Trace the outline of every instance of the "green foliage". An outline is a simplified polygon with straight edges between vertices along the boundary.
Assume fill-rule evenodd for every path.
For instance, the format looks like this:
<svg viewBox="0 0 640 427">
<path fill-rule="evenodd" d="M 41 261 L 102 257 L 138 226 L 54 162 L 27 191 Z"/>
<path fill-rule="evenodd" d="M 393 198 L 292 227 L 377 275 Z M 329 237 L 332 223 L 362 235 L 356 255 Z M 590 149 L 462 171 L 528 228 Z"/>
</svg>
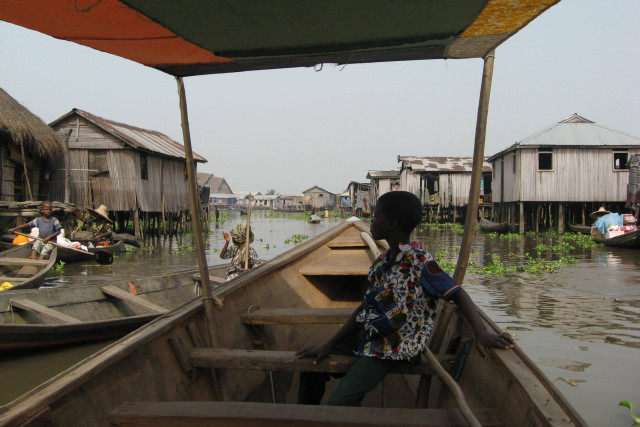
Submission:
<svg viewBox="0 0 640 427">
<path fill-rule="evenodd" d="M 561 242 L 551 246 L 551 249 L 555 252 L 568 252 L 572 249 L 574 249 L 574 247 L 568 242 Z"/>
<path fill-rule="evenodd" d="M 143 246 L 142 251 L 148 252 L 151 252 L 155 250 L 156 249 L 155 246 L 152 245 L 148 245 L 144 247 Z"/>
<path fill-rule="evenodd" d="M 182 255 L 185 251 L 191 251 L 195 250 L 195 244 L 191 244 L 181 243 L 183 244 L 179 244 L 176 250 L 176 254 Z"/>
<path fill-rule="evenodd" d="M 292 243 L 295 245 L 297 245 L 301 243 L 305 240 L 309 238 L 309 236 L 305 235 L 295 234 L 285 240 L 284 243 L 287 244 Z"/>
<path fill-rule="evenodd" d="M 592 240 L 591 236 L 580 233 L 567 232 L 563 236 L 564 241 L 568 242 L 576 248 L 587 249 L 597 246 L 602 245 Z"/>
<path fill-rule="evenodd" d="M 64 268 L 65 262 L 63 261 L 59 261 L 52 267 L 52 271 L 57 274 L 65 273 L 64 272 Z"/>
<path fill-rule="evenodd" d="M 464 233 L 464 228 L 462 224 L 456 223 L 422 223 L 418 226 L 418 230 L 421 231 L 432 229 L 447 229 L 457 233 Z"/>
<path fill-rule="evenodd" d="M 535 250 L 539 257 L 541 253 L 549 250 L 549 246 L 546 245 L 541 243 L 541 244 L 536 245 Z"/>
<path fill-rule="evenodd" d="M 267 251 L 270 247 L 269 243 L 266 244 L 260 247 L 267 249 Z"/>
<path fill-rule="evenodd" d="M 521 238 L 520 234 L 516 233 L 501 233 L 500 235 L 499 233 L 499 238 L 503 240 L 518 240 Z"/>
</svg>

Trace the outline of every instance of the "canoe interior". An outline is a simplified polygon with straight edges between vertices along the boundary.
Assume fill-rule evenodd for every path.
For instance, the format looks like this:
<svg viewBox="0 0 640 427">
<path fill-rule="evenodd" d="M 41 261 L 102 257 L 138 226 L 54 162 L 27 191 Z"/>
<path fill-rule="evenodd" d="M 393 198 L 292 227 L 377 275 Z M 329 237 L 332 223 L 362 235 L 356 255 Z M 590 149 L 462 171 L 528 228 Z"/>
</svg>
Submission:
<svg viewBox="0 0 640 427">
<path fill-rule="evenodd" d="M 593 240 L 599 243 L 602 243 L 609 246 L 621 247 L 626 248 L 640 248 L 640 230 L 630 232 L 617 236 L 609 238 L 604 238 L 601 232 L 595 230 L 592 234 Z"/>
<path fill-rule="evenodd" d="M 7 249 L 0 252 L 0 283 L 8 282 L 14 285 L 10 289 L 1 292 L 11 292 L 20 289 L 31 289 L 38 288 L 44 281 L 48 273 L 56 261 L 57 253 L 57 248 L 54 247 L 47 260 L 28 260 L 32 250 L 32 243 L 28 243 L 23 245 L 17 245 L 13 248 Z"/>
<path fill-rule="evenodd" d="M 197 298 L 193 277 L 196 270 L 186 270 L 168 275 L 158 275 L 109 285 L 127 293 L 124 298 L 119 298 L 111 293 L 107 293 L 102 289 L 106 284 L 21 290 L 0 293 L 0 353 L 30 350 L 72 343 L 101 340 L 123 336 L 166 312 Z M 209 275 L 223 277 L 225 266 L 211 267 Z M 153 305 L 146 306 L 139 301 L 140 299 Z M 155 305 L 160 310 L 152 310 Z"/>
<path fill-rule="evenodd" d="M 332 308 L 339 314 L 349 313 L 361 300 L 366 284 L 366 266 L 374 257 L 368 246 L 361 241 L 360 233 L 368 228 L 359 221 L 352 223 L 346 222 L 251 271 L 214 289 L 214 296 L 223 302 L 214 310 L 213 321 L 217 349 L 211 348 L 203 302 L 199 299 L 153 321 L 0 409 L 0 424 L 18 425 L 24 422 L 66 425 L 108 425 L 109 413 L 113 418 L 121 405 L 131 402 L 182 402 L 193 401 L 201 406 L 216 400 L 214 374 L 228 402 L 254 402 L 296 404 L 299 374 L 285 366 L 297 363 L 293 352 L 305 345 L 319 344 L 337 329 L 344 319 L 332 319 L 333 323 L 300 323 L 299 313 L 309 312 L 311 319 Z M 436 357 L 452 359 L 443 365 L 451 371 L 462 370 L 458 381 L 470 406 L 478 413 L 497 414 L 497 424 L 516 425 L 584 425 L 584 423 L 552 385 L 520 351 L 494 351 L 486 362 L 472 346 L 463 368 L 458 362 L 472 336 L 468 324 L 455 314 L 447 327 L 442 348 Z M 362 406 L 374 408 L 414 408 L 419 393 L 421 375 L 393 373 L 365 398 Z M 265 357 L 243 367 L 241 360 L 229 359 L 221 365 L 234 368 L 210 370 L 218 349 L 252 350 L 247 355 L 265 350 L 280 356 Z M 456 407 L 451 395 L 437 378 L 432 378 L 426 407 L 453 411 Z M 248 324 L 244 323 L 262 309 L 271 309 L 278 321 L 271 324 Z M 331 260 L 343 253 L 352 263 L 338 265 Z M 324 403 L 339 380 L 334 379 L 328 383 Z M 366 412 L 364 422 L 376 420 L 376 412 Z M 305 417 L 314 417 L 317 411 L 306 411 L 297 407 Z M 298 425 L 323 425 L 318 418 L 314 423 Z M 289 359 L 283 362 L 281 355 L 289 353 Z M 274 371 L 256 370 L 256 365 Z M 261 425 L 258 417 L 250 425 Z M 378 250 L 386 247 L 378 241 Z M 319 274 L 324 265 L 327 274 Z"/>
</svg>

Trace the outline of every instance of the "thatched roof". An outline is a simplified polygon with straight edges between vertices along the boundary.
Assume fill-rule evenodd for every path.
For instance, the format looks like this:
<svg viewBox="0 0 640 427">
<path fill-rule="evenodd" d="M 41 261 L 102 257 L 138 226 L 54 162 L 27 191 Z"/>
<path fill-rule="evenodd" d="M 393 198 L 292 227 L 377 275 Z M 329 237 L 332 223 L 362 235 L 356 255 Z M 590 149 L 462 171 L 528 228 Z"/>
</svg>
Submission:
<svg viewBox="0 0 640 427">
<path fill-rule="evenodd" d="M 43 121 L 19 103 L 2 89 L 0 89 L 0 140 L 5 141 L 11 141 L 17 145 L 24 144 L 25 149 L 35 156 L 45 158 L 51 158 L 59 155 L 63 148 L 62 143 L 58 135 Z"/>
</svg>

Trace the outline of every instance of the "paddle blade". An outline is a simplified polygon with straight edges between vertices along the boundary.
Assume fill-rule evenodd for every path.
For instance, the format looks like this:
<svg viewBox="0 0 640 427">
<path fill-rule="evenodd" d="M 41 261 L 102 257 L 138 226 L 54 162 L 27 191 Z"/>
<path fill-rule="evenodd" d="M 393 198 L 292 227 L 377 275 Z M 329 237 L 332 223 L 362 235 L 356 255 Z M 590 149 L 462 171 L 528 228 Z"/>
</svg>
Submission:
<svg viewBox="0 0 640 427">
<path fill-rule="evenodd" d="M 97 251 L 95 254 L 96 261 L 100 264 L 103 265 L 108 265 L 113 263 L 114 258 L 112 253 L 104 251 Z"/>
</svg>

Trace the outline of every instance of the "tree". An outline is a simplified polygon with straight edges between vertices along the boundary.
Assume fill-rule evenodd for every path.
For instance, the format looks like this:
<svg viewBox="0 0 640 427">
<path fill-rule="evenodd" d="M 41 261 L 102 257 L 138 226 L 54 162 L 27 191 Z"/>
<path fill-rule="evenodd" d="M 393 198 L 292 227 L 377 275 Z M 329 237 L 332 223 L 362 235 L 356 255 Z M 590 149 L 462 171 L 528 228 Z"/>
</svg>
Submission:
<svg viewBox="0 0 640 427">
<path fill-rule="evenodd" d="M 276 195 L 276 190 L 274 189 L 269 189 L 266 193 L 266 195 Z"/>
</svg>

